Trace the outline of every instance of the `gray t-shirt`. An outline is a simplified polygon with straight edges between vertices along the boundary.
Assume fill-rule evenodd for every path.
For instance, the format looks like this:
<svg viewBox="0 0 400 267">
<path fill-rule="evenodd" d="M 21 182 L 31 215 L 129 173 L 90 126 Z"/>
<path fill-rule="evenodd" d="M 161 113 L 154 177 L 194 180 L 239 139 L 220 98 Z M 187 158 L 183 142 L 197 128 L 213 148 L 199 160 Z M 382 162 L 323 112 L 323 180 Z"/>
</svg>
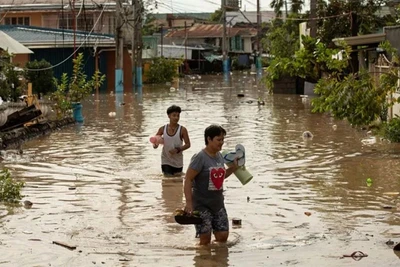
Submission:
<svg viewBox="0 0 400 267">
<path fill-rule="evenodd" d="M 226 172 L 224 164 L 224 160 L 221 153 L 217 153 L 216 157 L 212 157 L 202 150 L 192 157 L 189 167 L 199 172 L 197 176 L 194 179 L 192 193 L 193 191 L 193 206 L 194 210 L 202 211 L 203 210 L 209 210 L 214 213 L 217 213 L 220 209 L 224 207 L 223 184 Z"/>
</svg>

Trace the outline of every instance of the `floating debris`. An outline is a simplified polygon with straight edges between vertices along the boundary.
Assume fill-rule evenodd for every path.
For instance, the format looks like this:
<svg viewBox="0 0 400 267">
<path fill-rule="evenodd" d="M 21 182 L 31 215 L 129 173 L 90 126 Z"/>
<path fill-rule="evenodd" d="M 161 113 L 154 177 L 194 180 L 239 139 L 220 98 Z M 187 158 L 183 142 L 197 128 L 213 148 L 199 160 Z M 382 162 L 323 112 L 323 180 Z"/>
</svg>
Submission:
<svg viewBox="0 0 400 267">
<path fill-rule="evenodd" d="M 312 139 L 313 138 L 313 134 L 309 131 L 304 131 L 302 136 L 304 137 L 302 138 L 308 139 Z"/>
<path fill-rule="evenodd" d="M 235 225 L 242 225 L 242 220 L 238 218 L 233 218 L 232 220 L 232 224 Z"/>
</svg>

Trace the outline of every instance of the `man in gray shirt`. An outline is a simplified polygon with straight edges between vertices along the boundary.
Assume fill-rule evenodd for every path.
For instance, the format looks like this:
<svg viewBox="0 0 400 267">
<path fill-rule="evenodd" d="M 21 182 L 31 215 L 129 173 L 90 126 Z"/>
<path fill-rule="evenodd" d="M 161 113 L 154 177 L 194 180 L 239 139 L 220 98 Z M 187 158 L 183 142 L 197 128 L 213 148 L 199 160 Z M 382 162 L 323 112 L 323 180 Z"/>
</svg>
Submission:
<svg viewBox="0 0 400 267">
<path fill-rule="evenodd" d="M 196 230 L 200 237 L 200 245 L 205 245 L 210 244 L 212 231 L 217 242 L 226 242 L 229 235 L 229 223 L 227 214 L 224 203 L 223 188 L 223 181 L 230 176 L 238 167 L 236 159 L 229 168 L 225 169 L 224 160 L 220 152 L 224 143 L 224 139 L 226 132 L 221 126 L 215 125 L 211 125 L 205 129 L 204 137 L 206 147 L 192 157 L 191 162 L 186 173 L 184 185 L 184 190 L 186 201 L 185 212 L 190 213 L 194 210 L 199 211 L 202 220 L 202 224 L 196 225 Z"/>
</svg>

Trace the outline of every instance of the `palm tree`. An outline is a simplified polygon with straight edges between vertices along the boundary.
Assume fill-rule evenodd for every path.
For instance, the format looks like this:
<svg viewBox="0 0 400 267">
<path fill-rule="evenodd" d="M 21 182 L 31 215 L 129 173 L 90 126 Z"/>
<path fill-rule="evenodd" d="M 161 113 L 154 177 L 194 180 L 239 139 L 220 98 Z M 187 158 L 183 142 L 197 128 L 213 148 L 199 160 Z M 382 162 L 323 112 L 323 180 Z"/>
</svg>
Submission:
<svg viewBox="0 0 400 267">
<path fill-rule="evenodd" d="M 282 11 L 283 6 L 285 6 L 285 10 L 286 18 L 288 15 L 288 6 L 287 8 L 288 1 L 286 0 L 272 0 L 270 7 L 273 8 L 275 13 L 278 17 L 282 15 Z M 293 0 L 291 1 L 290 12 L 292 13 L 296 13 L 297 15 L 301 11 L 304 4 L 304 0 Z"/>
<path fill-rule="evenodd" d="M 291 2 L 291 6 L 290 10 L 292 13 L 296 13 L 296 14 L 300 13 L 304 4 L 304 0 L 292 0 Z"/>
<path fill-rule="evenodd" d="M 286 0 L 272 0 L 272 1 L 270 5 L 271 8 L 273 8 L 275 13 L 278 17 L 282 15 L 282 11 L 281 10 L 284 4 L 286 4 Z"/>
</svg>

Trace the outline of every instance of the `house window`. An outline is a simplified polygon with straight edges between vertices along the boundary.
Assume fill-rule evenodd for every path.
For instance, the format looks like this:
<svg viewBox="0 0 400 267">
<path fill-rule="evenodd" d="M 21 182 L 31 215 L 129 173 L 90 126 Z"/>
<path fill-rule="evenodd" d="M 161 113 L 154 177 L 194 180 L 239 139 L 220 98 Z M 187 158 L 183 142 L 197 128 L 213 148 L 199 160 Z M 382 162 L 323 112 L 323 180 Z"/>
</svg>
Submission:
<svg viewBox="0 0 400 267">
<path fill-rule="evenodd" d="M 30 17 L 8 17 L 4 19 L 4 24 L 7 25 L 24 25 L 29 26 L 30 24 Z"/>
<path fill-rule="evenodd" d="M 93 21 L 93 15 L 91 14 L 89 15 L 85 15 L 87 16 L 80 15 L 77 20 L 77 24 L 76 29 L 79 31 L 88 31 L 88 32 L 92 30 L 94 24 Z M 64 14 L 64 16 L 59 15 L 59 28 L 73 30 L 74 28 L 74 17 L 70 14 Z"/>
</svg>

